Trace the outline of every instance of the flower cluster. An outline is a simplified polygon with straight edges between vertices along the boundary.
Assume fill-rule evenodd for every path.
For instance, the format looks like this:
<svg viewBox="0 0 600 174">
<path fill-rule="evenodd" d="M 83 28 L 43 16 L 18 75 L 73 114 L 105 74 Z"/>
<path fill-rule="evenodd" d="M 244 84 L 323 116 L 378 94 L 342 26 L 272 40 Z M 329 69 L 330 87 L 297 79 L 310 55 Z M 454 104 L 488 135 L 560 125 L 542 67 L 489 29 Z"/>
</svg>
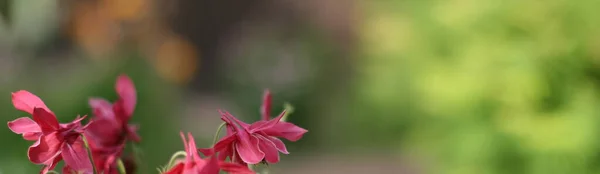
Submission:
<svg viewBox="0 0 600 174">
<path fill-rule="evenodd" d="M 40 173 L 55 173 L 54 168 L 60 161 L 64 161 L 64 166 L 62 170 L 63 174 L 123 174 L 136 172 L 136 161 L 123 153 L 129 143 L 141 143 L 141 137 L 137 134 L 138 126 L 129 123 L 130 118 L 134 115 L 137 101 L 136 89 L 132 80 L 127 75 L 122 75 L 117 78 L 115 89 L 119 98 L 112 103 L 102 98 L 90 98 L 88 102 L 92 110 L 92 116 L 86 124 L 82 125 L 82 121 L 88 116 L 78 116 L 72 121 L 68 123 L 59 123 L 56 116 L 39 97 L 27 91 L 23 90 L 12 93 L 12 101 L 15 108 L 28 113 L 31 117 L 24 117 L 8 122 L 9 129 L 29 141 L 36 141 L 29 147 L 27 155 L 31 162 L 43 166 Z M 284 120 L 288 113 L 284 111 L 272 120 L 270 115 L 271 105 L 271 94 L 266 90 L 261 110 L 262 120 L 249 124 L 241 121 L 226 111 L 220 111 L 221 118 L 224 122 L 219 128 L 217 136 L 222 127 L 226 128 L 226 135 L 217 142 L 213 142 L 213 146 L 209 148 L 198 148 L 193 137 L 190 133 L 180 133 L 184 146 L 184 151 L 176 152 L 167 165 L 159 169 L 159 173 L 170 174 L 217 174 L 222 171 L 234 174 L 250 174 L 258 172 L 252 170 L 252 166 L 262 163 L 279 163 L 279 152 L 289 154 L 285 145 L 279 138 L 283 138 L 292 141 L 297 141 L 308 131 Z"/>
</svg>

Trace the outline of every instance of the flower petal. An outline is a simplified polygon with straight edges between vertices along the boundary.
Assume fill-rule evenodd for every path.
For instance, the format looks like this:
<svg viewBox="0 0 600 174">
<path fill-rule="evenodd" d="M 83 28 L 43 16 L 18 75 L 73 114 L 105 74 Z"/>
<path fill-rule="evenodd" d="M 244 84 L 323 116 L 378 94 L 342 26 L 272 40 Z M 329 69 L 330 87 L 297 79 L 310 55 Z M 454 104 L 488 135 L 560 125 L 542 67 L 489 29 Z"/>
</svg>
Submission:
<svg viewBox="0 0 600 174">
<path fill-rule="evenodd" d="M 74 174 L 77 172 L 75 171 L 67 165 L 64 165 L 62 170 L 63 174 Z"/>
<path fill-rule="evenodd" d="M 203 174 L 218 174 L 220 169 L 219 166 L 217 158 L 213 157 L 210 157 L 207 161 L 206 160 L 202 166 L 198 166 L 200 167 L 200 169 L 198 173 Z M 196 162 L 197 164 L 195 165 L 200 165 L 203 163 L 198 164 L 198 161 Z M 196 174 L 195 172 L 194 174 Z"/>
<path fill-rule="evenodd" d="M 215 152 L 213 148 L 198 148 L 197 150 L 205 156 L 211 156 L 215 154 Z"/>
<path fill-rule="evenodd" d="M 31 162 L 35 164 L 43 164 L 47 163 L 51 161 L 55 158 L 60 155 L 62 142 L 58 139 L 58 132 L 54 132 L 42 136 L 33 145 L 29 147 L 28 152 L 28 157 Z"/>
<path fill-rule="evenodd" d="M 78 137 L 74 142 L 70 143 L 64 143 L 62 147 L 62 156 L 65 162 L 65 164 L 75 171 L 86 173 L 93 173 L 93 168 L 85 147 L 84 143 L 81 137 Z"/>
<path fill-rule="evenodd" d="M 264 91 L 263 98 L 263 102 L 261 106 L 260 111 L 262 116 L 262 120 L 266 120 L 265 121 L 270 119 L 270 115 L 272 100 L 271 94 L 269 90 L 268 89 Z"/>
<path fill-rule="evenodd" d="M 180 132 L 180 137 L 182 140 L 184 146 L 184 150 L 186 151 L 187 154 L 188 145 L 188 142 L 186 138 L 184 133 L 182 132 Z"/>
<path fill-rule="evenodd" d="M 260 135 L 256 137 L 258 137 L 260 142 L 259 141 L 259 146 L 260 150 L 264 152 L 265 156 L 264 159 L 269 163 L 275 163 L 279 162 L 280 158 L 279 159 L 279 154 L 278 150 L 272 142 L 268 139 L 263 136 L 260 136 Z"/>
<path fill-rule="evenodd" d="M 230 135 L 228 135 L 222 138 L 217 142 L 214 146 L 215 151 L 221 151 L 226 148 L 230 147 L 232 144 L 237 138 L 238 137 L 234 134 Z"/>
<path fill-rule="evenodd" d="M 15 133 L 19 134 L 30 133 L 41 132 L 41 130 L 37 123 L 31 119 L 27 117 L 22 117 L 15 120 L 8 122 L 8 125 L 9 129 Z"/>
<path fill-rule="evenodd" d="M 50 113 L 46 110 L 42 108 L 34 108 L 33 115 L 33 119 L 40 127 L 43 133 L 46 133 L 54 131 L 59 130 L 60 127 L 57 119 L 54 114 Z"/>
<path fill-rule="evenodd" d="M 89 98 L 88 102 L 93 111 L 93 113 L 96 118 L 103 119 L 116 120 L 115 114 L 113 110 L 113 107 L 111 103 L 104 99 L 98 98 Z"/>
<path fill-rule="evenodd" d="M 188 155 L 186 156 L 191 157 L 192 160 L 197 160 L 201 158 L 199 157 L 196 145 L 194 138 L 191 133 L 188 132 L 187 136 L 188 138 L 188 143 L 186 151 Z"/>
<path fill-rule="evenodd" d="M 140 128 L 136 125 L 128 125 L 127 128 L 127 135 L 129 139 L 135 142 L 140 142 L 141 140 L 141 138 L 139 134 L 137 134 L 137 130 Z"/>
<path fill-rule="evenodd" d="M 22 135 L 25 140 L 31 141 L 35 141 L 43 134 L 40 132 L 30 132 L 26 133 L 22 134 Z"/>
<path fill-rule="evenodd" d="M 33 113 L 34 108 L 42 108 L 46 110 L 48 112 L 52 113 L 52 112 L 44 103 L 40 98 L 33 94 L 25 90 L 21 90 L 16 92 L 12 93 L 12 101 L 15 108 L 22 111 L 26 112 L 30 114 L 34 114 Z"/>
<path fill-rule="evenodd" d="M 249 128 L 249 132 L 252 133 L 260 131 L 271 128 L 272 127 L 279 123 L 282 117 L 285 115 L 286 111 L 284 110 L 279 116 L 273 119 L 266 121 L 260 121 L 252 124 Z"/>
<path fill-rule="evenodd" d="M 227 159 L 227 157 L 230 157 L 232 159 L 234 154 L 233 153 L 234 151 L 233 146 L 234 145 L 230 146 L 220 151 L 219 151 L 218 155 L 218 159 L 219 161 L 223 161 Z"/>
<path fill-rule="evenodd" d="M 266 154 L 262 152 L 259 147 L 259 140 L 255 137 L 250 135 L 246 132 L 238 132 L 238 136 L 240 136 L 239 140 L 235 145 L 236 150 L 240 156 L 242 160 L 246 163 L 252 164 L 256 164 L 262 161 Z"/>
<path fill-rule="evenodd" d="M 285 154 L 289 154 L 285 145 L 281 140 L 275 137 L 269 136 L 264 136 L 264 138 L 266 138 L 271 141 L 280 152 Z"/>
<path fill-rule="evenodd" d="M 115 162 L 117 158 L 117 156 L 113 154 L 112 155 L 108 155 L 105 159 L 103 167 L 102 167 L 104 172 L 110 173 L 108 172 L 112 170 L 111 169 L 115 163 Z"/>
<path fill-rule="evenodd" d="M 121 137 L 120 138 L 121 131 L 119 125 L 113 123 L 115 122 L 106 119 L 98 119 L 100 120 L 95 120 L 91 123 L 89 125 L 85 130 L 85 134 L 88 139 L 89 143 L 94 147 L 107 146 L 114 146 L 115 144 L 119 144 Z"/>
<path fill-rule="evenodd" d="M 270 136 L 281 137 L 282 137 L 291 141 L 296 141 L 300 139 L 308 131 L 291 123 L 287 122 L 279 122 L 279 123 L 275 125 L 270 128 L 262 130 L 263 133 Z"/>
<path fill-rule="evenodd" d="M 235 127 L 236 122 L 240 126 L 245 129 L 248 129 L 250 125 L 246 123 L 241 121 L 232 115 L 228 112 L 227 111 L 223 112 L 220 109 L 219 111 L 221 115 L 221 119 L 228 124 L 232 126 L 233 126 L 234 130 L 238 131 L 239 129 L 236 125 Z"/>
<path fill-rule="evenodd" d="M 116 91 L 121 99 L 118 100 L 122 101 L 122 106 L 126 115 L 130 117 L 133 113 L 137 100 L 137 96 L 135 87 L 133 82 L 128 76 L 124 75 L 120 75 L 117 79 L 116 86 L 115 84 Z"/>
<path fill-rule="evenodd" d="M 249 169 L 246 165 L 242 165 L 234 163 L 230 163 L 221 161 L 219 161 L 219 167 L 224 171 L 229 173 L 230 174 L 255 174 L 255 172 Z"/>
</svg>

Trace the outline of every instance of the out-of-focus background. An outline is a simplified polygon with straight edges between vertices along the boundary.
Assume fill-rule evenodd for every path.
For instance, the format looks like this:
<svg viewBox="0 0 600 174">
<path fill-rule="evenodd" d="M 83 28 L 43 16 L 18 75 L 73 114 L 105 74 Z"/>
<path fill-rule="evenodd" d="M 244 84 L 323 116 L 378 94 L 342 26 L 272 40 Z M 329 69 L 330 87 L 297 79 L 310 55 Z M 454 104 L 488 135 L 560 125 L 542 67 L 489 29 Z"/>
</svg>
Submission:
<svg viewBox="0 0 600 174">
<path fill-rule="evenodd" d="M 139 100 L 132 122 L 140 124 L 143 140 L 139 147 L 144 151 L 140 173 L 155 173 L 155 167 L 165 164 L 172 153 L 183 148 L 178 131 L 193 132 L 200 146 L 208 147 L 220 120 L 217 109 L 226 109 L 247 122 L 258 120 L 262 91 L 268 87 L 274 94 L 275 113 L 281 110 L 285 101 L 296 107 L 289 121 L 310 130 L 301 141 L 287 144 L 290 154 L 283 156 L 282 162 L 272 166 L 272 173 L 301 174 L 310 173 L 355 174 L 372 173 L 430 174 L 585 174 L 600 173 L 600 20 L 600 0 L 384 0 L 376 1 L 334 0 L 0 0 L 0 116 L 5 122 L 27 114 L 12 108 L 10 92 L 25 89 L 39 95 L 63 122 L 91 112 L 86 100 L 93 95 L 115 100 L 114 81 L 118 74 L 127 73 L 137 85 Z M 40 168 L 27 161 L 26 152 L 30 143 L 6 128 L 0 134 L 0 173 L 36 173 Z"/>
</svg>

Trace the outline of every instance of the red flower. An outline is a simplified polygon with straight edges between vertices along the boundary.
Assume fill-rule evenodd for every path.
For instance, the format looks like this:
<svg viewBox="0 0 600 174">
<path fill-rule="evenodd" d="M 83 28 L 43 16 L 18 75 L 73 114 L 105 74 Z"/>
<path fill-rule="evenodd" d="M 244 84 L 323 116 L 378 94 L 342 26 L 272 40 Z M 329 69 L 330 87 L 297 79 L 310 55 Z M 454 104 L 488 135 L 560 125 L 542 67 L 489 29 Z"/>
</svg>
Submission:
<svg viewBox="0 0 600 174">
<path fill-rule="evenodd" d="M 189 141 L 186 141 L 184 134 L 180 133 L 182 140 L 183 140 L 186 152 L 186 159 L 180 162 L 164 174 L 218 174 L 221 167 L 225 171 L 226 171 L 232 174 L 252 174 L 254 173 L 245 166 L 217 161 L 217 159 L 213 156 L 212 156 L 215 152 L 209 149 L 206 149 L 202 151 L 205 155 L 209 156 L 208 159 L 204 159 L 200 158 L 193 136 L 189 132 L 187 135 Z"/>
<path fill-rule="evenodd" d="M 84 133 L 90 140 L 90 145 L 93 153 L 93 157 L 99 172 L 112 173 L 118 173 L 114 162 L 119 158 L 127 140 L 129 139 L 139 143 L 141 137 L 136 133 L 137 126 L 127 124 L 133 113 L 137 100 L 135 87 L 131 79 L 124 74 L 118 77 L 115 87 L 120 98 L 113 104 L 104 99 L 96 98 L 89 99 L 89 105 L 92 107 L 94 116 L 93 121 Z"/>
<path fill-rule="evenodd" d="M 29 159 L 32 163 L 45 165 L 40 173 L 45 173 L 53 169 L 60 160 L 64 160 L 67 166 L 73 170 L 85 173 L 91 173 L 93 169 L 89 160 L 81 135 L 85 127 L 80 123 L 85 117 L 78 118 L 71 122 L 64 124 L 60 124 L 53 113 L 46 106 L 43 101 L 33 94 L 27 91 L 22 90 L 12 94 L 13 105 L 18 109 L 32 114 L 33 120 L 26 117 L 19 118 L 8 123 L 9 128 L 14 132 L 18 134 L 22 134 L 26 140 L 31 140 L 36 139 L 35 143 L 29 147 L 28 152 Z"/>
<path fill-rule="evenodd" d="M 279 160 L 279 152 L 286 154 L 289 153 L 286 148 L 284 143 L 276 137 L 282 137 L 292 141 L 297 141 L 308 131 L 291 123 L 281 122 L 280 119 L 285 115 L 285 111 L 281 113 L 277 118 L 270 119 L 271 98 L 270 94 L 267 90 L 263 99 L 263 104 L 261 108 L 261 112 L 263 120 L 258 121 L 252 124 L 245 123 L 237 119 L 227 112 L 224 113 L 220 111 L 222 120 L 227 124 L 227 136 L 223 137 L 218 143 L 214 145 L 215 150 L 219 152 L 219 160 L 224 160 L 228 157 L 234 162 L 242 164 L 255 164 L 265 160 L 270 163 L 277 163 Z"/>
</svg>

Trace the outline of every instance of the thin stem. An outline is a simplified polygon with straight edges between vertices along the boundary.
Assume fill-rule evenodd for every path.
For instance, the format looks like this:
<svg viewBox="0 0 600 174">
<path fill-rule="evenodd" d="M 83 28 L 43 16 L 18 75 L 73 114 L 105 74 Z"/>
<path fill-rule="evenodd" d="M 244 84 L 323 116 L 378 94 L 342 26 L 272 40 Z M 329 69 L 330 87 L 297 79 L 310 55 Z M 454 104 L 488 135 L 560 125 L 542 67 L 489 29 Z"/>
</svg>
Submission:
<svg viewBox="0 0 600 174">
<path fill-rule="evenodd" d="M 51 170 L 46 173 L 47 174 L 61 174 L 59 172 L 52 170 Z"/>
<path fill-rule="evenodd" d="M 124 164 L 122 160 L 121 159 L 120 157 L 117 161 L 118 169 L 120 173 L 121 174 L 126 174 L 126 169 Z"/>
<path fill-rule="evenodd" d="M 224 122 L 220 124 L 217 130 L 217 131 L 214 136 L 213 141 L 213 146 L 215 145 L 218 139 L 220 133 L 222 129 L 222 128 L 227 124 Z"/>
<path fill-rule="evenodd" d="M 166 167 L 167 170 L 173 167 L 174 164 L 176 159 L 181 156 L 185 156 L 183 157 L 187 156 L 186 152 L 184 151 L 179 151 L 175 153 L 171 158 Z"/>
<path fill-rule="evenodd" d="M 84 136 L 86 135 L 81 134 L 81 136 L 83 140 L 84 144 L 86 148 L 87 153 L 91 163 L 92 163 L 93 170 L 95 174 L 99 174 L 95 166 L 95 164 L 92 154 L 92 152 L 86 137 Z"/>
<path fill-rule="evenodd" d="M 270 167 L 267 163 L 263 169 L 261 174 L 269 174 L 270 170 Z"/>
</svg>

